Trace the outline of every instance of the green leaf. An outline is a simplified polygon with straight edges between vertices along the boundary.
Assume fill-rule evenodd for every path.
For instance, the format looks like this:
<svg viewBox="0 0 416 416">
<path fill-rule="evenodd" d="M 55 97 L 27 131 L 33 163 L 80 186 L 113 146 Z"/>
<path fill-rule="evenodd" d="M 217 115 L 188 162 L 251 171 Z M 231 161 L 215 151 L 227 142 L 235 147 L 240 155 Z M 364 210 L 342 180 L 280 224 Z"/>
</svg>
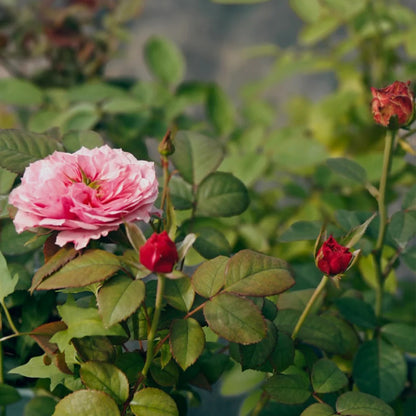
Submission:
<svg viewBox="0 0 416 416">
<path fill-rule="evenodd" d="M 203 179 L 217 168 L 221 162 L 224 155 L 223 150 L 219 142 L 211 138 L 195 132 L 179 131 L 174 138 L 175 152 L 171 157 L 173 163 L 185 181 L 196 185 L 200 184 Z"/>
<path fill-rule="evenodd" d="M 30 291 L 33 292 L 43 280 L 61 268 L 67 263 L 76 257 L 80 253 L 68 244 L 57 251 L 44 265 L 39 268 L 33 277 L 31 286 Z"/>
<path fill-rule="evenodd" d="M 99 120 L 100 116 L 98 111 L 95 105 L 88 103 L 84 102 L 75 105 L 59 115 L 54 122 L 54 126 L 59 127 L 64 132 L 68 132 L 72 130 L 88 130 L 92 129 Z"/>
<path fill-rule="evenodd" d="M 106 393 L 113 398 L 116 402 L 120 404 L 127 400 L 129 393 L 129 386 L 127 378 L 121 370 L 112 364 L 103 362 L 90 361 L 81 364 L 80 375 L 82 382 L 88 389 L 102 391 Z"/>
<path fill-rule="evenodd" d="M 355 347 L 357 343 L 356 335 L 348 325 L 344 328 L 345 322 L 334 317 L 328 316 L 323 316 L 309 315 L 300 329 L 297 337 L 303 341 L 331 353 L 345 354 Z M 291 334 L 302 312 L 289 309 L 285 310 L 279 310 L 277 317 L 275 322 L 279 330 L 285 331 L 286 333 Z"/>
<path fill-rule="evenodd" d="M 65 148 L 68 152 L 74 152 L 78 150 L 82 147 L 87 147 L 85 148 L 91 149 L 102 146 L 104 142 L 101 136 L 97 133 L 93 131 L 89 130 L 73 130 L 63 134 L 62 141 Z"/>
<path fill-rule="evenodd" d="M 416 211 L 403 212 L 401 211 L 395 213 L 392 217 L 389 226 L 388 230 L 389 234 L 394 240 L 398 245 L 402 249 L 406 247 L 408 243 L 416 234 Z"/>
<path fill-rule="evenodd" d="M 207 100 L 207 113 L 209 119 L 214 126 L 216 133 L 220 135 L 227 135 L 233 130 L 235 122 L 235 112 L 233 103 L 221 88 L 217 85 L 213 85 L 208 89 Z"/>
<path fill-rule="evenodd" d="M 56 402 L 52 397 L 44 396 L 38 396 L 33 398 L 27 403 L 25 407 L 23 416 L 52 416 L 55 410 Z"/>
<path fill-rule="evenodd" d="M 81 361 L 89 361 L 112 362 L 116 356 L 116 347 L 108 337 L 104 336 L 86 336 L 82 338 L 75 338 L 71 341 Z"/>
<path fill-rule="evenodd" d="M 6 260 L 0 251 L 0 303 L 4 302 L 4 299 L 9 295 L 14 292 L 16 286 L 18 282 L 18 275 L 11 276 L 7 266 Z"/>
<path fill-rule="evenodd" d="M 52 390 L 57 384 L 61 384 L 68 375 L 63 373 L 54 365 L 45 365 L 44 359 L 45 355 L 33 357 L 25 364 L 12 369 L 8 373 L 20 375 L 24 377 L 35 378 L 49 378 L 51 381 L 51 386 Z"/>
<path fill-rule="evenodd" d="M 295 282 L 288 268 L 288 264 L 284 261 L 274 257 L 264 255 L 250 250 L 242 250 L 232 257 L 228 262 L 225 275 L 225 290 L 236 294 L 250 296 L 271 296 L 285 291 L 295 284 Z"/>
<path fill-rule="evenodd" d="M 227 256 L 231 254 L 232 250 L 230 245 L 228 241 L 222 232 L 214 228 L 209 228 L 195 222 L 195 227 L 194 225 L 193 230 L 198 236 L 193 245 L 194 249 L 202 256 L 207 259 L 211 259 L 222 255 Z"/>
<path fill-rule="evenodd" d="M 266 361 L 271 355 L 276 347 L 278 338 L 278 333 L 276 328 L 274 324 L 270 321 L 266 321 L 267 327 L 267 332 L 266 337 L 259 342 L 254 344 L 248 345 L 240 345 L 240 352 L 242 368 L 243 371 L 247 369 L 259 369 L 260 366 L 266 362 Z"/>
<path fill-rule="evenodd" d="M 348 234 L 340 243 L 340 244 L 350 248 L 357 244 L 363 236 L 371 223 L 376 216 L 376 213 L 371 216 L 365 221 L 361 224 L 353 228 Z M 338 211 L 339 215 L 340 211 Z"/>
<path fill-rule="evenodd" d="M 128 379 L 129 383 L 133 385 L 137 380 L 137 376 L 139 372 L 143 369 L 144 365 L 144 359 L 142 355 L 137 351 L 132 352 L 125 352 L 118 355 L 115 363 L 126 375 Z"/>
<path fill-rule="evenodd" d="M 182 80 L 185 70 L 185 64 L 184 59 L 180 51 L 171 40 L 158 36 L 152 36 L 147 41 L 144 48 L 144 55 L 147 66 L 155 77 L 164 83 L 169 85 L 176 84 Z"/>
<path fill-rule="evenodd" d="M 402 391 L 406 382 L 407 368 L 403 355 L 400 351 L 384 342 L 380 339 L 373 339 L 362 344 L 355 357 L 353 364 L 353 378 L 358 387 L 362 392 L 371 394 L 376 396 L 387 402 L 394 400 Z"/>
<path fill-rule="evenodd" d="M 222 378 L 221 391 L 222 396 L 235 396 L 243 394 L 253 390 L 257 386 L 265 379 L 265 374 L 261 372 L 253 370 L 247 370 L 242 372 L 240 365 L 236 364 L 230 370 L 226 372 Z"/>
<path fill-rule="evenodd" d="M 225 277 L 225 268 L 229 257 L 219 256 L 218 257 L 203 263 L 197 268 L 192 277 L 192 284 L 196 292 L 200 295 L 206 298 L 210 298 L 218 293 L 224 285 Z"/>
<path fill-rule="evenodd" d="M 198 322 L 192 318 L 186 319 L 178 319 L 173 321 L 170 330 L 170 345 L 173 357 L 183 370 L 185 370 L 194 363 L 203 352 L 205 344 L 205 336 L 203 331 Z"/>
<path fill-rule="evenodd" d="M 403 210 L 416 210 L 416 185 L 413 185 L 407 192 L 403 198 L 402 207 Z"/>
<path fill-rule="evenodd" d="M 169 191 L 172 202 L 176 210 L 184 210 L 191 209 L 193 200 L 192 187 L 187 183 L 178 175 L 173 175 L 169 183 Z"/>
<path fill-rule="evenodd" d="M 375 315 L 374 310 L 371 305 L 367 303 L 360 299 L 351 297 L 343 297 L 336 300 L 335 302 L 342 316 L 348 321 L 361 327 L 365 328 L 374 329 L 377 325 L 377 319 Z"/>
<path fill-rule="evenodd" d="M 92 283 L 99 282 L 104 280 L 111 276 L 121 268 L 119 259 L 112 253 L 96 249 L 85 251 L 85 253 L 66 264 L 58 271 L 40 283 L 37 287 L 38 290 L 47 290 L 74 287 L 84 287 Z"/>
<path fill-rule="evenodd" d="M 279 237 L 279 241 L 284 242 L 288 242 L 304 240 L 316 240 L 320 232 L 322 224 L 319 222 L 303 221 L 299 221 L 294 223 Z"/>
<path fill-rule="evenodd" d="M 168 394 L 157 388 L 145 388 L 135 393 L 132 401 L 130 407 L 135 416 L 180 416 L 175 402 Z"/>
<path fill-rule="evenodd" d="M 38 87 L 31 83 L 26 80 L 14 78 L 2 78 L 0 81 L 0 102 L 7 104 L 21 106 L 37 106 L 41 104 L 43 100 L 43 93 Z"/>
<path fill-rule="evenodd" d="M 20 400 L 22 398 L 21 397 L 18 391 L 13 387 L 9 385 L 2 383 L 0 383 L 0 405 L 2 406 L 6 406 L 10 404 L 14 403 Z"/>
<path fill-rule="evenodd" d="M 301 44 L 306 46 L 314 44 L 324 39 L 334 32 L 340 25 L 338 17 L 332 15 L 328 15 L 323 17 L 317 22 L 313 22 L 303 28 L 299 35 L 299 39 Z"/>
<path fill-rule="evenodd" d="M 308 407 L 302 412 L 300 416 L 334 416 L 335 414 L 333 409 L 328 405 L 324 403 L 314 403 Z"/>
<path fill-rule="evenodd" d="M 10 171 L 0 167 L 0 194 L 5 194 L 9 193 L 17 176 L 15 173 L 11 172 Z"/>
<path fill-rule="evenodd" d="M 97 309 L 92 307 L 86 308 L 80 307 L 70 296 L 65 304 L 57 306 L 58 311 L 68 328 L 55 334 L 50 341 L 57 344 L 60 351 L 64 351 L 67 347 L 72 338 L 81 338 L 87 336 L 118 336 L 122 337 L 126 336 L 125 332 L 119 324 L 114 325 L 108 329 L 104 325 Z"/>
<path fill-rule="evenodd" d="M 272 367 L 276 372 L 281 372 L 288 368 L 293 362 L 295 354 L 295 350 L 293 341 L 290 336 L 283 332 L 278 332 L 277 344 L 272 354 L 269 358 L 268 361 Z"/>
<path fill-rule="evenodd" d="M 343 158 L 332 158 L 327 160 L 327 166 L 332 170 L 342 176 L 353 181 L 361 184 L 365 184 L 367 180 L 367 175 L 365 169 L 359 164 L 349 159 Z"/>
<path fill-rule="evenodd" d="M 127 96 L 125 97 L 114 97 L 109 99 L 104 102 L 101 108 L 104 113 L 114 114 L 125 113 L 131 113 L 135 114 L 144 109 L 144 104 L 135 98 Z"/>
<path fill-rule="evenodd" d="M 408 246 L 405 251 L 401 256 L 404 262 L 411 270 L 416 271 L 416 246 Z"/>
<path fill-rule="evenodd" d="M 59 144 L 49 136 L 12 129 L 0 129 L 0 167 L 4 168 L 18 174 L 23 173 L 24 169 L 31 163 L 37 160 L 42 159 L 52 153 L 59 148 Z"/>
<path fill-rule="evenodd" d="M 294 290 L 283 293 L 278 297 L 277 304 L 278 309 L 292 309 L 296 310 L 303 311 L 313 294 L 316 289 L 310 289 Z M 324 300 L 326 293 L 324 290 L 316 299 L 313 305 L 310 310 L 310 313 L 313 314 L 318 312 Z"/>
<path fill-rule="evenodd" d="M 303 403 L 311 396 L 310 387 L 307 375 L 299 373 L 301 374 L 280 374 L 274 375 L 266 381 L 264 388 L 267 393 L 275 400 L 280 403 L 289 404 L 298 404 Z"/>
<path fill-rule="evenodd" d="M 28 253 L 42 246 L 47 238 L 49 236 L 34 236 L 34 234 L 28 231 L 17 234 L 14 225 L 11 221 L 6 221 L 2 223 L 0 245 L 0 250 L 4 255 L 9 256 L 16 256 Z"/>
<path fill-rule="evenodd" d="M 381 400 L 368 394 L 357 392 L 346 392 L 337 399 L 336 406 L 338 414 L 345 416 L 394 416 L 395 414 L 392 408 Z"/>
<path fill-rule="evenodd" d="M 385 325 L 381 329 L 381 333 L 384 338 L 391 343 L 395 345 L 402 350 L 406 352 L 416 354 L 416 328 L 410 325 L 402 323 L 390 323 Z"/>
<path fill-rule="evenodd" d="M 264 319 L 259 310 L 252 301 L 229 293 L 220 293 L 205 304 L 204 311 L 204 315 L 211 329 L 220 336 L 230 341 L 246 345 L 261 341 L 266 335 L 266 324 Z"/>
<path fill-rule="evenodd" d="M 126 92 L 119 88 L 115 86 L 102 82 L 92 82 L 88 83 L 84 83 L 71 88 L 67 94 L 69 101 L 74 102 L 80 102 L 97 103 L 106 99 L 118 97 L 125 97 L 127 96 Z"/>
<path fill-rule="evenodd" d="M 192 287 L 191 281 L 189 277 L 185 277 L 178 279 L 167 279 L 165 284 L 165 288 L 164 297 L 169 304 L 173 307 L 181 311 L 188 312 L 193 304 L 195 293 Z"/>
<path fill-rule="evenodd" d="M 196 215 L 200 216 L 215 217 L 226 217 L 238 215 L 245 211 L 249 204 L 249 197 L 248 192 L 244 184 L 230 173 L 220 172 L 215 172 L 205 178 L 198 188 L 197 193 L 197 202 Z"/>
<path fill-rule="evenodd" d="M 349 18 L 353 16 L 364 9 L 365 9 L 366 5 L 360 0 L 325 0 L 324 3 L 328 6 L 330 10 L 335 12 L 346 18 Z"/>
<path fill-rule="evenodd" d="M 116 404 L 112 398 L 102 391 L 86 390 L 80 390 L 66 396 L 57 404 L 53 416 L 75 416 L 73 415 L 82 416 L 120 416 L 119 410 Z"/>
<path fill-rule="evenodd" d="M 348 380 L 344 373 L 340 370 L 334 362 L 328 359 L 321 359 L 316 362 L 312 368 L 311 379 L 312 384 L 313 388 L 316 393 L 327 393 L 334 392 L 344 387 L 348 382 Z"/>
<path fill-rule="evenodd" d="M 321 0 L 290 0 L 290 4 L 292 8 L 304 21 L 309 22 L 316 22 L 321 16 L 324 9 L 321 4 Z"/>
<path fill-rule="evenodd" d="M 121 321 L 126 319 L 138 309 L 144 300 L 145 296 L 145 283 L 141 280 L 133 280 L 126 276 L 116 276 L 105 283 L 98 293 L 97 298 L 98 307 L 105 326 L 109 327 Z"/>
</svg>

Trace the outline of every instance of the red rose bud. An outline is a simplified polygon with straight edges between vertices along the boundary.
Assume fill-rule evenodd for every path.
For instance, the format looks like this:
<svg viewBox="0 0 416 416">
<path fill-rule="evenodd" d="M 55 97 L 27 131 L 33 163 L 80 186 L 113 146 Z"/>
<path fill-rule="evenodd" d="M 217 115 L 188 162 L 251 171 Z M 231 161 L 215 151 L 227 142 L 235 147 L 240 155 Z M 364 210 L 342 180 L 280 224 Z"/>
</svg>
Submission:
<svg viewBox="0 0 416 416">
<path fill-rule="evenodd" d="M 349 266 L 352 259 L 352 253 L 349 252 L 349 248 L 338 244 L 336 240 L 331 236 L 322 244 L 316 256 L 315 262 L 318 268 L 325 274 L 330 276 L 334 276 L 342 273 L 346 271 Z"/>
<path fill-rule="evenodd" d="M 371 88 L 373 99 L 371 105 L 373 117 L 376 122 L 386 127 L 390 126 L 394 128 L 402 127 L 407 125 L 412 121 L 414 114 L 414 97 L 409 87 L 411 81 L 405 82 L 396 81 L 392 84 L 382 89 Z"/>
<path fill-rule="evenodd" d="M 169 237 L 166 231 L 164 231 L 160 234 L 154 233 L 139 250 L 141 264 L 153 272 L 160 273 L 169 273 L 172 271 L 175 264 L 178 260 L 178 253 L 174 242 Z"/>
</svg>

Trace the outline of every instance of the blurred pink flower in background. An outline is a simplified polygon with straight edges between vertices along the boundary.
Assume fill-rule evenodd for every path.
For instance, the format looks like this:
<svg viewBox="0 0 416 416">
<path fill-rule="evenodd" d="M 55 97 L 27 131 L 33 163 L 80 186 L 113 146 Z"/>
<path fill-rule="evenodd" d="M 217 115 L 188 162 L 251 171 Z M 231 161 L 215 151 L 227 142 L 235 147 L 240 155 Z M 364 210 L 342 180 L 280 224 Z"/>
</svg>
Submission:
<svg viewBox="0 0 416 416">
<path fill-rule="evenodd" d="M 122 222 L 149 221 L 151 212 L 155 210 L 153 206 L 158 194 L 158 184 L 153 162 L 138 160 L 132 155 L 119 149 L 113 149 L 106 145 L 99 148 L 89 149 L 83 148 L 72 154 L 61 152 L 55 152 L 46 158 L 30 164 L 25 170 L 21 184 L 10 193 L 9 202 L 17 208 L 14 224 L 18 233 L 37 227 L 41 227 L 60 231 L 56 239 L 56 244 L 61 246 L 73 241 L 76 249 L 83 249 L 91 239 L 97 239 L 118 228 Z"/>
</svg>

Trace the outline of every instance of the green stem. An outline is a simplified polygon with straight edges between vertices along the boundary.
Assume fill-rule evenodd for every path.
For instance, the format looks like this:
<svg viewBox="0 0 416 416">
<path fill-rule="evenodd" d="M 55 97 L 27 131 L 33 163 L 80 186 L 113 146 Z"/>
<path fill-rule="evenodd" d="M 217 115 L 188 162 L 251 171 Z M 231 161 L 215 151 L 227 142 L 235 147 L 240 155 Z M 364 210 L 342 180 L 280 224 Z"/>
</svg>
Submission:
<svg viewBox="0 0 416 416">
<path fill-rule="evenodd" d="M 310 311 L 316 300 L 322 292 L 326 285 L 329 279 L 328 275 L 323 275 L 322 279 L 309 300 L 306 306 L 298 320 L 292 334 L 293 341 L 296 337 L 299 331 Z"/>
<path fill-rule="evenodd" d="M 163 188 L 161 200 L 161 205 L 160 210 L 164 210 L 165 205 L 168 195 L 169 189 L 168 187 L 170 178 L 169 169 L 169 162 L 167 157 L 166 156 L 162 156 L 161 158 L 161 162 L 163 170 L 163 177 L 164 179 L 163 184 Z"/>
<path fill-rule="evenodd" d="M 0 302 L 5 314 L 10 327 L 14 333 L 14 334 L 19 335 L 20 335 L 20 332 L 19 332 L 14 324 L 10 314 L 4 302 L 5 301 L 2 301 Z"/>
<path fill-rule="evenodd" d="M 251 414 L 251 416 L 258 416 L 270 399 L 270 397 L 267 393 L 263 392 L 263 393 L 256 405 Z"/>
<path fill-rule="evenodd" d="M 375 248 L 373 253 L 375 266 L 376 282 L 376 291 L 375 312 L 376 316 L 381 316 L 382 302 L 384 287 L 384 283 L 385 279 L 383 275 L 382 266 L 382 255 L 387 227 L 388 216 L 386 202 L 386 194 L 388 179 L 391 168 L 396 131 L 394 130 L 389 134 L 387 134 L 384 151 L 383 164 L 379 187 L 378 200 L 379 226 L 378 235 Z"/>
<path fill-rule="evenodd" d="M 162 303 L 165 284 L 166 277 L 162 275 L 158 275 L 158 282 L 156 295 L 155 308 L 151 326 L 150 330 L 148 334 L 147 345 L 146 360 L 142 371 L 141 373 L 144 380 L 147 375 L 149 369 L 154 357 L 154 339 L 156 334 L 162 308 Z"/>
<path fill-rule="evenodd" d="M 388 134 L 385 141 L 385 145 L 383 163 L 382 173 L 379 186 L 378 205 L 379 216 L 380 220 L 378 237 L 375 249 L 375 251 L 382 251 L 387 225 L 387 218 L 386 195 L 386 191 L 388 178 L 390 171 L 391 167 L 394 143 L 395 135 L 395 131 L 392 131 L 391 134 Z"/>
</svg>

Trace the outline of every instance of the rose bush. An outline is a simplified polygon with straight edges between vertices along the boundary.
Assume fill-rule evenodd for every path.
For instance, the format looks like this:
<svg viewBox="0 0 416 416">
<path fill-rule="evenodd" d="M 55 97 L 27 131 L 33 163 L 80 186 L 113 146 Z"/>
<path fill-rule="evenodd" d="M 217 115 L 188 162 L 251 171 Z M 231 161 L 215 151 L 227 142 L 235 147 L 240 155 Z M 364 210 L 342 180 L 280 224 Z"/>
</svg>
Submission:
<svg viewBox="0 0 416 416">
<path fill-rule="evenodd" d="M 105 79 L 85 83 L 77 75 L 77 65 L 68 66 L 57 56 L 56 61 L 77 86 L 56 90 L 55 78 L 29 79 L 0 79 L 0 123 L 12 112 L 14 117 L 0 133 L 0 262 L 1 355 L 0 412 L 12 416 L 21 391 L 32 390 L 34 395 L 19 414 L 42 416 L 104 416 L 187 416 L 212 413 L 215 405 L 221 414 L 245 416 L 309 416 L 313 415 L 414 416 L 416 403 L 414 365 L 416 350 L 414 295 L 416 197 L 414 151 L 415 126 L 409 109 L 414 107 L 411 84 L 397 81 L 388 87 L 372 91 L 397 79 L 415 79 L 414 52 L 415 14 L 397 2 L 369 2 L 296 0 L 288 2 L 304 23 L 298 48 L 258 48 L 274 61 L 266 77 L 243 88 L 238 107 L 215 82 L 186 81 L 185 58 L 169 39 L 153 35 L 144 46 L 144 61 L 153 79 Z M 63 232 L 47 225 L 17 235 L 11 218 L 16 211 L 7 205 L 8 196 L 29 164 L 49 156 L 56 150 L 76 153 L 81 146 L 93 149 L 105 142 L 159 165 L 160 198 L 154 203 L 160 210 L 147 223 L 126 223 L 108 237 L 89 240 L 84 250 L 76 250 L 71 243 L 56 247 L 54 233 Z M 36 201 L 35 209 L 50 207 L 64 195 L 78 196 L 76 208 L 88 214 L 99 198 L 100 186 L 91 171 L 81 167 L 75 180 L 38 200 L 26 188 L 25 201 Z M 295 75 L 312 72 L 334 80 L 326 94 L 316 82 L 309 82 L 301 97 L 294 97 L 287 82 L 283 108 L 269 98 L 276 83 L 276 93 L 282 96 L 281 85 Z M 110 17 L 119 20 L 120 4 L 129 17 L 134 0 L 119 1 Z M 218 392 L 241 402 L 239 411 L 222 405 Z M 131 176 L 121 174 L 118 188 L 133 196 L 136 186 L 124 189 Z M 106 163 L 96 163 L 97 172 L 105 170 Z M 33 180 L 32 193 L 43 187 Z M 48 228 L 53 231 L 49 239 L 43 235 Z"/>
<path fill-rule="evenodd" d="M 116 229 L 124 222 L 149 221 L 153 206 L 158 194 L 158 184 L 153 162 L 139 161 L 132 155 L 119 149 L 111 149 L 108 145 L 90 150 L 83 148 L 72 154 L 61 152 L 55 152 L 47 158 L 30 164 L 23 175 L 21 185 L 11 192 L 9 202 L 18 209 L 13 222 L 18 233 L 34 228 L 41 227 L 59 231 L 55 243 L 61 247 L 72 241 L 77 249 L 85 248 L 90 239 L 97 239 Z"/>
</svg>

